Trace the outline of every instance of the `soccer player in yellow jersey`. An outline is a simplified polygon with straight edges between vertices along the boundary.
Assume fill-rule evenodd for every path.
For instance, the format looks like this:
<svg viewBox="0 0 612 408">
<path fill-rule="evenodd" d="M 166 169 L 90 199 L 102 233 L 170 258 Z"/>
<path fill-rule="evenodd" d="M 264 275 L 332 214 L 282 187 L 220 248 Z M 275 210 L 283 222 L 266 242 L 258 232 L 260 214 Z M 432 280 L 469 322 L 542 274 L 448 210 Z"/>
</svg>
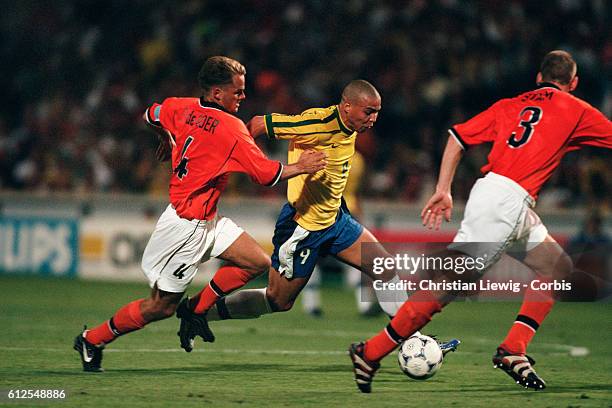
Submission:
<svg viewBox="0 0 612 408">
<path fill-rule="evenodd" d="M 344 273 L 344 279 L 349 288 L 354 289 L 357 308 L 360 314 L 366 316 L 373 316 L 378 314 L 382 311 L 377 303 L 372 280 L 366 276 L 362 276 L 360 270 L 344 264 L 339 264 L 339 266 Z M 359 195 L 365 171 L 365 160 L 362 154 L 356 149 L 353 157 L 351 167 L 343 195 L 347 207 L 353 217 L 358 221 L 362 220 L 363 215 L 361 207 Z M 311 316 L 318 317 L 322 315 L 320 288 L 321 282 L 321 274 L 326 265 L 333 264 L 335 267 L 337 262 L 332 261 L 324 264 L 318 262 L 313 271 L 306 286 L 302 290 L 301 297 L 303 310 Z"/>
<path fill-rule="evenodd" d="M 309 109 L 298 115 L 272 114 L 255 117 L 246 125 L 254 138 L 266 133 L 269 138 L 289 140 L 288 163 L 296 161 L 304 150 L 312 149 L 325 152 L 327 160 L 325 168 L 310 176 L 298 176 L 288 181 L 287 202 L 281 210 L 276 225 L 273 238 L 274 249 L 267 288 L 242 290 L 229 295 L 218 293 L 220 299 L 204 313 L 207 321 L 230 319 L 255 318 L 263 314 L 289 310 L 308 280 L 320 256 L 332 255 L 341 261 L 362 271 L 373 279 L 391 280 L 398 279 L 391 270 L 375 276 L 371 267 L 375 257 L 389 257 L 388 253 L 372 234 L 351 216 L 342 198 L 354 156 L 356 136 L 374 126 L 381 108 L 381 97 L 373 85 L 364 80 L 353 80 L 344 88 L 340 102 L 330 107 Z M 392 317 L 407 298 L 404 292 L 404 298 L 395 300 L 378 302 L 386 313 Z M 367 259 L 362 259 L 361 247 L 363 243 L 371 243 L 367 252 Z"/>
<path fill-rule="evenodd" d="M 319 257 L 329 254 L 350 265 L 361 268 L 361 244 L 365 242 L 377 242 L 376 238 L 351 216 L 342 198 L 347 182 L 355 151 L 356 135 L 372 127 L 376 121 L 381 107 L 381 96 L 369 82 L 362 80 L 354 80 L 345 87 L 340 103 L 326 108 L 311 108 L 298 115 L 270 114 L 253 118 L 248 125 L 252 135 L 257 136 L 264 133 L 271 138 L 289 140 L 288 157 L 289 163 L 305 149 L 323 150 L 327 156 L 327 166 L 310 177 L 298 177 L 288 186 L 287 193 L 288 202 L 282 209 L 277 221 L 273 239 L 274 249 L 266 296 L 272 311 L 283 311 L 291 308 L 297 296 L 308 281 Z"/>
</svg>

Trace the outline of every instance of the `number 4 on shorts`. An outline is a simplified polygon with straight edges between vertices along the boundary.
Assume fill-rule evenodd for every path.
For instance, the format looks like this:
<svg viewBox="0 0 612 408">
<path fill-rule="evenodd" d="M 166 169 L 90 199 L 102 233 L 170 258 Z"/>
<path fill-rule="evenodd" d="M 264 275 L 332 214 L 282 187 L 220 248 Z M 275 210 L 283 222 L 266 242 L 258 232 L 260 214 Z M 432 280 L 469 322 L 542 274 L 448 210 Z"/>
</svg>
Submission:
<svg viewBox="0 0 612 408">
<path fill-rule="evenodd" d="M 179 279 L 181 279 L 185 277 L 184 272 L 188 269 L 189 265 L 184 264 L 180 264 L 182 265 L 178 267 L 176 271 L 174 271 L 173 276 L 175 276 Z"/>
</svg>

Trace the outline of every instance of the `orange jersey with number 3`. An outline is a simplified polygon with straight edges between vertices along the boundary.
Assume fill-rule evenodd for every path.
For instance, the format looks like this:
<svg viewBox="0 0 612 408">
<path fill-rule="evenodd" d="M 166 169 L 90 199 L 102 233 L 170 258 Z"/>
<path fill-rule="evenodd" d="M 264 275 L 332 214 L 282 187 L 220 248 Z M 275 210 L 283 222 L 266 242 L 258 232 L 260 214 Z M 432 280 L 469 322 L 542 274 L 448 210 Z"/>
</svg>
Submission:
<svg viewBox="0 0 612 408">
<path fill-rule="evenodd" d="M 486 142 L 492 142 L 493 146 L 488 157 L 488 163 L 480 170 L 484 173 L 491 172 L 510 178 L 519 184 L 535 198 L 542 186 L 550 177 L 566 152 L 578 149 L 582 146 L 592 146 L 612 148 L 612 123 L 599 111 L 586 102 L 560 90 L 554 84 L 542 84 L 538 89 L 524 93 L 514 98 L 502 99 L 483 112 L 464 123 L 453 126 L 449 131 L 464 148 Z"/>
</svg>

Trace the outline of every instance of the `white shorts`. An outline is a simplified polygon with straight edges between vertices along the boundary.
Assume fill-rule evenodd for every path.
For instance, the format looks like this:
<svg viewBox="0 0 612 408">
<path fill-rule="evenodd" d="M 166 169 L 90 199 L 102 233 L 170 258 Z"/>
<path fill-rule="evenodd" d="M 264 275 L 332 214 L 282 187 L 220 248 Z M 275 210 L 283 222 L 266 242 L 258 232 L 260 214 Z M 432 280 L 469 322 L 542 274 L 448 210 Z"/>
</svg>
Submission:
<svg viewBox="0 0 612 408">
<path fill-rule="evenodd" d="M 465 208 L 464 215 L 460 228 L 449 248 L 459 250 L 473 257 L 484 257 L 487 267 L 498 260 L 506 249 L 512 246 L 518 250 L 531 250 L 546 239 L 548 231 L 532 208 L 535 204 L 535 200 L 518 184 L 509 178 L 493 173 L 489 173 L 477 181 L 471 191 Z"/>
<path fill-rule="evenodd" d="M 199 265 L 212 257 L 218 257 L 245 231 L 228 218 L 218 216 L 209 221 L 199 220 L 187 220 L 179 217 L 173 207 L 169 205 L 159 219 L 152 235 L 144 251 L 141 266 L 152 288 L 157 283 L 157 288 L 163 291 L 175 293 L 185 292 L 186 288 L 195 276 Z"/>
</svg>

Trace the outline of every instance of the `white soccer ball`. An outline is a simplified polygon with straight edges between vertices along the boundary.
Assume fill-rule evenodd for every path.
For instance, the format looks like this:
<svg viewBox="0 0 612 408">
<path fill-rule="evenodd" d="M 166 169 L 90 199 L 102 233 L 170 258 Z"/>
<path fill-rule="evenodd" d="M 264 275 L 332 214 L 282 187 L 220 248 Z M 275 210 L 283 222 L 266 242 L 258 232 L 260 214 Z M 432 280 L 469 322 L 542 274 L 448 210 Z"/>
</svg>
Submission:
<svg viewBox="0 0 612 408">
<path fill-rule="evenodd" d="M 399 349 L 398 356 L 398 360 L 400 368 L 408 377 L 418 380 L 424 380 L 433 376 L 441 366 L 443 361 L 443 354 L 441 349 L 436 340 L 428 336 L 422 335 L 413 335 L 403 342 Z"/>
</svg>

